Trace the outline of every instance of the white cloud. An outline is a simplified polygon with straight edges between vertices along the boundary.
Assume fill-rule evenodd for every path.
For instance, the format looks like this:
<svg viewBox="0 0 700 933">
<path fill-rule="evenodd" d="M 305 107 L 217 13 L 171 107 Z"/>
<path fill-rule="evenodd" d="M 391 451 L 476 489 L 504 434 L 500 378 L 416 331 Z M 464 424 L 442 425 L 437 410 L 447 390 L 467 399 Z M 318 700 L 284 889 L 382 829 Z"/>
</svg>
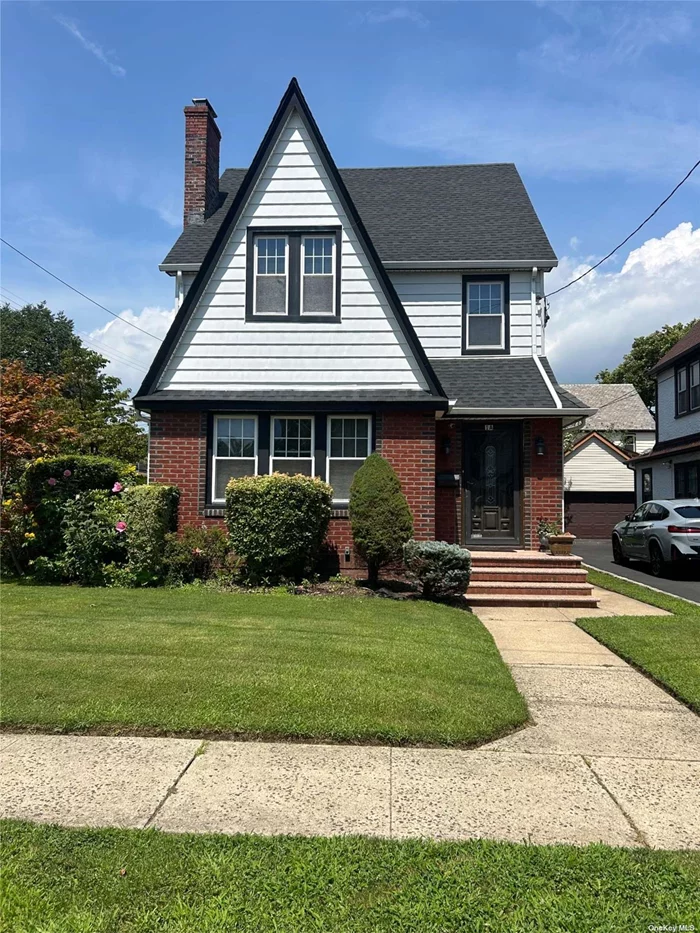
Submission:
<svg viewBox="0 0 700 933">
<path fill-rule="evenodd" d="M 118 376 L 124 384 L 136 391 L 150 366 L 161 341 L 165 336 L 175 315 L 175 310 L 158 307 L 146 307 L 137 313 L 130 309 L 123 311 L 120 316 L 123 320 L 112 318 L 102 327 L 93 330 L 87 335 L 91 340 L 100 343 L 93 348 L 111 360 L 106 370 L 111 374 Z M 129 325 L 134 324 L 158 338 L 158 341 Z"/>
<path fill-rule="evenodd" d="M 422 13 L 416 9 L 403 6 L 399 6 L 388 9 L 379 9 L 367 11 L 359 16 L 359 21 L 374 25 L 378 25 L 391 22 L 410 22 L 421 27 L 425 27 L 429 24 L 429 20 Z"/>
<path fill-rule="evenodd" d="M 534 175 L 560 176 L 573 173 L 583 176 L 606 172 L 659 177 L 678 177 L 687 171 L 694 152 L 700 151 L 700 124 L 642 112 L 614 102 L 595 103 L 558 102 L 535 94 L 487 90 L 476 96 L 468 92 L 458 96 L 441 93 L 422 93 L 414 88 L 400 88 L 385 99 L 375 123 L 375 133 L 387 144 L 436 153 L 446 160 L 483 162 L 514 161 L 524 170 Z"/>
<path fill-rule="evenodd" d="M 606 272 L 604 265 L 575 285 L 551 299 L 549 326 L 547 330 L 547 354 L 561 382 L 591 381 L 601 369 L 615 367 L 630 348 L 634 338 L 652 332 L 666 323 L 685 322 L 698 316 L 700 287 L 700 228 L 686 221 L 662 237 L 649 239 L 628 255 L 620 269 Z M 551 293 L 589 268 L 596 258 L 564 257 L 557 269 L 547 277 L 546 288 Z"/>
<path fill-rule="evenodd" d="M 110 59 L 114 53 L 105 51 L 101 46 L 87 38 L 80 30 L 75 22 L 61 16 L 56 16 L 55 20 L 65 29 L 79 41 L 81 45 L 107 67 L 114 76 L 123 78 L 126 74 L 126 70 L 121 66 Z"/>
</svg>

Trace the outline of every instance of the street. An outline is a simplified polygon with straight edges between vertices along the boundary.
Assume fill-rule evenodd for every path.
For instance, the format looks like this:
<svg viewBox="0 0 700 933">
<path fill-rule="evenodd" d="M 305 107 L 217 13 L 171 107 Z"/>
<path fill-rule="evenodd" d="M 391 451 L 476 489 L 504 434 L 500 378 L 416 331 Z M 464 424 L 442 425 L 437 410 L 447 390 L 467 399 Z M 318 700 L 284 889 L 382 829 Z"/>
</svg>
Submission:
<svg viewBox="0 0 700 933">
<path fill-rule="evenodd" d="M 648 564 L 633 560 L 627 567 L 613 563 L 611 543 L 609 539 L 599 540 L 589 540 L 577 539 L 573 549 L 574 553 L 582 557 L 585 563 L 599 570 L 610 572 L 635 582 L 646 584 L 673 595 L 682 597 L 700 603 L 700 575 L 697 568 L 686 566 L 673 569 L 674 577 L 653 577 Z"/>
</svg>

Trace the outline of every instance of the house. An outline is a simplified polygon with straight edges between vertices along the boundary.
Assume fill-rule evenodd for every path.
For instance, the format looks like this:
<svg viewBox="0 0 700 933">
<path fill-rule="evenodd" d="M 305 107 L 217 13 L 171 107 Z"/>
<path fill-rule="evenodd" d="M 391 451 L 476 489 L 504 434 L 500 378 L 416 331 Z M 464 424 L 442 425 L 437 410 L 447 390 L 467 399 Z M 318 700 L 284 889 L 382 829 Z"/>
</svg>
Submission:
<svg viewBox="0 0 700 933">
<path fill-rule="evenodd" d="M 471 547 L 537 549 L 537 521 L 561 519 L 563 495 L 562 427 L 594 412 L 558 384 L 545 356 L 544 277 L 558 262 L 513 164 L 338 169 L 298 85 L 293 78 L 249 167 L 219 171 L 220 135 L 213 106 L 204 98 L 185 108 L 185 228 L 159 268 L 174 278 L 178 312 L 136 397 L 135 406 L 151 413 L 149 479 L 180 486 L 180 523 L 222 522 L 225 487 L 231 477 L 275 471 L 310 473 L 328 480 L 335 492 L 329 537 L 345 570 L 356 568 L 347 509 L 351 478 L 370 450 L 377 450 L 394 465 L 413 513 L 416 537 L 461 542 Z"/>
<path fill-rule="evenodd" d="M 635 507 L 634 475 L 626 468 L 637 454 L 651 450 L 655 441 L 655 420 L 632 384 L 564 384 L 564 389 L 581 400 L 588 407 L 597 409 L 596 413 L 584 420 L 575 443 L 565 455 L 564 467 L 566 524 L 568 530 L 582 538 L 608 538 L 614 525 Z"/>
<path fill-rule="evenodd" d="M 651 371 L 656 378 L 656 419 L 657 425 L 656 442 L 652 449 L 640 455 L 630 466 L 634 470 L 637 505 L 651 498 L 662 499 L 683 498 L 700 496 L 700 320 L 659 361 Z"/>
</svg>

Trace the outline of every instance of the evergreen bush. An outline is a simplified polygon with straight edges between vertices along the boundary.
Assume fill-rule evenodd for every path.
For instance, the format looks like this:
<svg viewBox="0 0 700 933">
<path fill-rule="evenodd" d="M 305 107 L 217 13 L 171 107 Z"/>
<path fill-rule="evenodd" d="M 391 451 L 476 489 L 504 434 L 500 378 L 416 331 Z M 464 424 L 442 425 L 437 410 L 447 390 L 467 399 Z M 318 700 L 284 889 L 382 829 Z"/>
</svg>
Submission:
<svg viewBox="0 0 700 933">
<path fill-rule="evenodd" d="M 390 463 L 377 453 L 372 453 L 356 472 L 350 489 L 349 510 L 353 540 L 358 554 L 366 561 L 370 585 L 377 585 L 380 570 L 388 564 L 401 558 L 403 545 L 413 536 L 413 521 L 411 512 L 397 476 Z"/>
<path fill-rule="evenodd" d="M 410 577 L 421 585 L 423 595 L 427 598 L 440 598 L 463 595 L 468 587 L 471 573 L 471 552 L 455 544 L 436 541 L 418 541 L 412 540 L 403 545 L 404 559 Z"/>
<path fill-rule="evenodd" d="M 175 486 L 151 484 L 131 486 L 121 494 L 127 557 L 127 570 L 131 578 L 132 585 L 141 586 L 162 584 L 165 574 L 166 537 L 176 529 L 179 491 Z"/>
</svg>

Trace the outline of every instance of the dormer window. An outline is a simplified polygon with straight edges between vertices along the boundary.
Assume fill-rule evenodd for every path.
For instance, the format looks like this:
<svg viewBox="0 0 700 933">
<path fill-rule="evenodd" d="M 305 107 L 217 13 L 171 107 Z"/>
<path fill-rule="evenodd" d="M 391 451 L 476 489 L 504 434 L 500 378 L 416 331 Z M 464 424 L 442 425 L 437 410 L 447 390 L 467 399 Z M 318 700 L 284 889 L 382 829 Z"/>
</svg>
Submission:
<svg viewBox="0 0 700 933">
<path fill-rule="evenodd" d="M 274 229 L 248 228 L 247 253 L 246 320 L 262 322 L 289 322 L 334 323 L 340 320 L 340 260 L 341 228 Z"/>
<path fill-rule="evenodd" d="M 509 276 L 468 276 L 464 278 L 463 309 L 463 353 L 497 354 L 507 353 L 509 349 Z"/>
</svg>

